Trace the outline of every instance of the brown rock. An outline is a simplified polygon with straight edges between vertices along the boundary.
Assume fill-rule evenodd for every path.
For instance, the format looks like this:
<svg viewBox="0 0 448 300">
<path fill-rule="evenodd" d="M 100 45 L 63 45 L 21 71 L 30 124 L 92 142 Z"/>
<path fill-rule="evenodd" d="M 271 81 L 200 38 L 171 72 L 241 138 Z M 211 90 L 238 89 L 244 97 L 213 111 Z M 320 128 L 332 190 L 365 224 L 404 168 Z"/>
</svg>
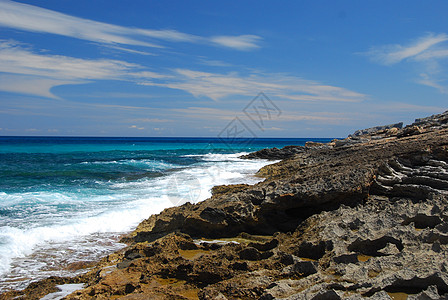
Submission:
<svg viewBox="0 0 448 300">
<path fill-rule="evenodd" d="M 197 204 L 188 204 L 168 209 L 143 221 L 133 233 L 124 239 L 129 245 L 126 249 L 111 255 L 101 261 L 87 274 L 73 279 L 55 278 L 32 285 L 24 291 L 2 294 L 0 300 L 23 295 L 26 299 L 38 299 L 53 290 L 56 284 L 75 281 L 88 283 L 87 288 L 72 294 L 66 299 L 213 299 L 271 299 L 280 298 L 299 299 L 357 299 L 361 297 L 385 298 L 390 293 L 413 294 L 417 297 L 445 297 L 448 292 L 447 264 L 448 244 L 448 112 L 416 121 L 413 125 L 400 130 L 392 128 L 374 128 L 368 132 L 326 146 L 300 147 L 262 151 L 250 157 L 278 158 L 280 154 L 288 157 L 280 162 L 262 168 L 259 173 L 266 176 L 266 180 L 253 186 L 241 185 L 216 187 L 212 198 Z M 201 238 L 225 238 L 219 246 L 200 245 Z M 258 235 L 271 236 L 256 240 Z"/>
</svg>

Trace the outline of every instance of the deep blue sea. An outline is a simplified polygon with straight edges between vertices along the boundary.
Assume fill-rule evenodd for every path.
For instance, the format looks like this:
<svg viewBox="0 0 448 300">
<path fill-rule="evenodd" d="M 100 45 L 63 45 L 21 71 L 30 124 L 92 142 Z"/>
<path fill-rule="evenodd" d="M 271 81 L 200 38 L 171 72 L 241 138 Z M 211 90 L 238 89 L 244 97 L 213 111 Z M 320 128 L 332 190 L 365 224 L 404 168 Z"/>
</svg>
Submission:
<svg viewBox="0 0 448 300">
<path fill-rule="evenodd" d="M 268 147 L 282 147 L 286 145 L 302 145 L 309 140 L 326 142 L 330 139 L 287 139 L 223 140 L 215 138 L 131 138 L 27 137 L 0 137 L 0 291 L 10 288 L 23 288 L 32 281 L 53 275 L 60 276 L 73 274 L 72 268 L 76 263 L 95 260 L 124 246 L 118 242 L 120 235 L 129 232 L 142 220 L 168 207 L 182 204 L 188 201 L 194 203 L 204 200 L 210 196 L 210 190 L 214 185 L 238 183 L 257 183 L 260 179 L 252 176 L 259 168 L 271 162 L 263 160 L 244 160 L 237 158 L 242 154 Z"/>
</svg>

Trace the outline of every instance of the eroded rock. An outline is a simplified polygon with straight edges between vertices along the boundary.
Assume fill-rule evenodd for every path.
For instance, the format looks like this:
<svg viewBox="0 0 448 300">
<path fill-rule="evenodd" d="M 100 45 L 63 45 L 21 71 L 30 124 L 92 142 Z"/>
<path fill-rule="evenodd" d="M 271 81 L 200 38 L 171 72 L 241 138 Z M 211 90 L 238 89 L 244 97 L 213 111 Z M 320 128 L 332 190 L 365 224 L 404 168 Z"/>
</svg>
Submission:
<svg viewBox="0 0 448 300">
<path fill-rule="evenodd" d="M 324 145 L 309 144 L 305 147 L 291 147 L 260 151 L 246 158 L 284 159 L 279 162 L 262 168 L 258 174 L 267 179 L 253 186 L 237 185 L 215 187 L 211 198 L 198 204 L 188 204 L 168 209 L 143 221 L 133 233 L 124 239 L 129 245 L 126 249 L 108 256 L 81 277 L 43 282 L 29 287 L 26 291 L 4 293 L 0 298 L 35 299 L 51 291 L 55 285 L 67 282 L 85 282 L 87 287 L 70 295 L 65 299 L 345 299 L 391 299 L 398 296 L 406 296 L 410 299 L 445 299 L 448 294 L 448 113 L 417 120 L 412 125 L 401 128 L 397 124 L 361 131 L 349 138 Z M 223 240 L 219 242 L 197 242 L 206 238 Z"/>
</svg>

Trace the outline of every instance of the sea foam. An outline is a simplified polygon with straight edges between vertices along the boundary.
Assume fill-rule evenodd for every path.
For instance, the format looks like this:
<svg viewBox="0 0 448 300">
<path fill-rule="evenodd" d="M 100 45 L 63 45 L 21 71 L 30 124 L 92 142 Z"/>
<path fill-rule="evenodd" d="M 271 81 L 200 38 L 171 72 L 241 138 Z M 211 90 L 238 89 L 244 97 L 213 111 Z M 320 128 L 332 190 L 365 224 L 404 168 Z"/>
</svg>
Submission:
<svg viewBox="0 0 448 300">
<path fill-rule="evenodd" d="M 3 227 L 0 233 L 0 273 L 4 277 L 0 281 L 0 290 L 7 288 L 22 288 L 32 280 L 55 275 L 61 276 L 72 275 L 72 271 L 64 270 L 64 266 L 81 261 L 91 261 L 124 246 L 119 243 L 119 236 L 131 230 L 144 219 L 161 211 L 165 208 L 189 202 L 196 203 L 211 196 L 210 190 L 215 185 L 239 183 L 253 184 L 261 180 L 252 175 L 269 161 L 258 160 L 244 160 L 237 158 L 244 153 L 236 154 L 214 154 L 196 155 L 198 163 L 172 171 L 160 177 L 118 182 L 114 181 L 100 182 L 109 193 L 99 193 L 94 190 L 79 186 L 78 191 L 62 192 L 47 192 L 15 194 L 0 193 L 0 208 L 14 211 L 14 205 L 30 209 L 31 214 Z M 146 165 L 151 166 L 155 162 L 150 160 L 139 162 L 130 160 L 127 164 Z M 166 169 L 173 166 L 162 162 L 159 166 Z"/>
</svg>

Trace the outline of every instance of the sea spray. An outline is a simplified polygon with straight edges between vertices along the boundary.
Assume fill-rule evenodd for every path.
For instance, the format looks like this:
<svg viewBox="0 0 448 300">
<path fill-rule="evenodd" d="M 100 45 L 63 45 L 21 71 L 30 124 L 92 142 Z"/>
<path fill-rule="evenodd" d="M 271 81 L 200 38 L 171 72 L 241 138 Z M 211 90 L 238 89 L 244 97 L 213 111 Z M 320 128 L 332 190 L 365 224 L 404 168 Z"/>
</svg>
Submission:
<svg viewBox="0 0 448 300">
<path fill-rule="evenodd" d="M 49 138 L 34 139 L 32 143 L 25 139 L 12 142 L 0 139 L 0 274 L 0 290 L 25 287 L 29 282 L 53 275 L 63 276 L 75 274 L 66 267 L 78 262 L 93 261 L 124 246 L 118 242 L 120 235 L 131 230 L 142 220 L 168 207 L 185 203 L 201 201 L 211 196 L 210 191 L 213 186 L 222 184 L 245 183 L 253 184 L 262 179 L 253 176 L 258 169 L 271 162 L 259 160 L 243 160 L 238 157 L 244 153 L 266 147 L 292 144 L 291 140 L 263 141 L 256 145 L 235 145 L 236 151 L 227 144 L 219 144 L 218 140 L 212 141 L 219 146 L 205 152 L 211 140 L 141 140 L 87 139 L 67 138 L 56 141 Z"/>
</svg>

